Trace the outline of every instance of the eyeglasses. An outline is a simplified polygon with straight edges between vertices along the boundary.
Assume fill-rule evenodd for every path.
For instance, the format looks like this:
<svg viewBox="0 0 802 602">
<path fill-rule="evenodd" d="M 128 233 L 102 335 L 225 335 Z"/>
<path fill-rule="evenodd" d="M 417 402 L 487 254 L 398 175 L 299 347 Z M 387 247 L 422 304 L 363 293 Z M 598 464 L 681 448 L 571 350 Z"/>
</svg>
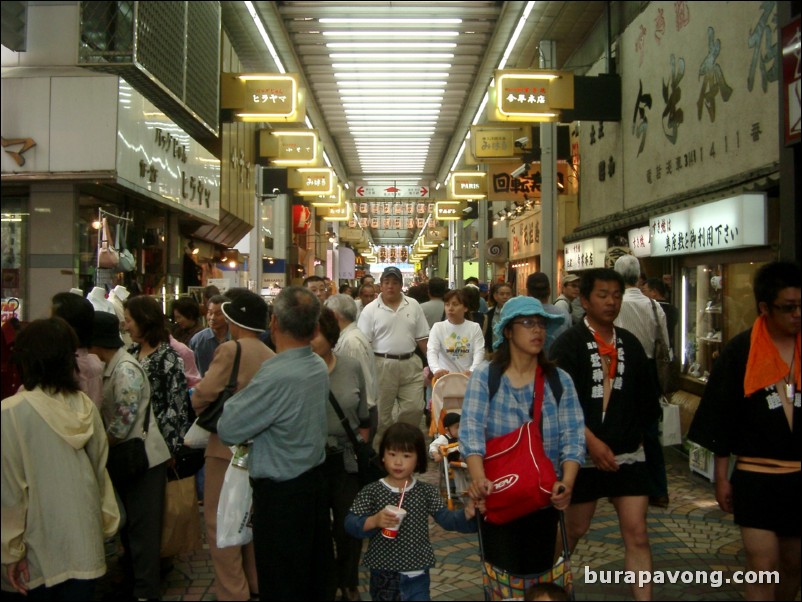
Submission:
<svg viewBox="0 0 802 602">
<path fill-rule="evenodd" d="M 546 330 L 547 324 L 545 320 L 529 318 L 526 318 L 521 320 L 513 321 L 512 324 L 520 325 L 527 329 L 531 330 L 536 329 L 542 330 Z"/>
<path fill-rule="evenodd" d="M 781 304 L 783 305 L 772 304 L 773 307 L 782 313 L 791 314 L 796 312 L 802 310 L 802 304 Z"/>
</svg>

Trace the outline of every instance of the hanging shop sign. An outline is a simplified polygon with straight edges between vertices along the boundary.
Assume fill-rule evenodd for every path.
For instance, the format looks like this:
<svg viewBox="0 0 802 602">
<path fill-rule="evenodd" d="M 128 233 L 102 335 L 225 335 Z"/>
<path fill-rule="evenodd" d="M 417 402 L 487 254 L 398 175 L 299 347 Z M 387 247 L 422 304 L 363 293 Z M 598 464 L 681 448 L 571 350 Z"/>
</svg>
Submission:
<svg viewBox="0 0 802 602">
<path fill-rule="evenodd" d="M 487 198 L 487 174 L 483 172 L 469 171 L 471 172 L 451 172 L 448 190 L 448 200 L 473 199 L 480 199 Z"/>
<path fill-rule="evenodd" d="M 783 97 L 785 142 L 786 145 L 799 143 L 802 133 L 802 107 L 800 95 L 800 48 L 802 41 L 800 18 L 798 14 L 792 21 L 782 28 L 782 57 L 783 81 L 785 88 L 782 92 Z"/>
<path fill-rule="evenodd" d="M 564 253 L 565 271 L 576 271 L 588 269 L 605 267 L 605 257 L 608 245 L 607 237 L 597 237 L 578 241 L 565 246 Z"/>
<path fill-rule="evenodd" d="M 462 211 L 461 212 L 462 204 L 457 201 L 444 201 L 435 203 L 435 219 L 445 221 L 455 221 L 461 219 Z"/>
<path fill-rule="evenodd" d="M 319 159 L 319 136 L 317 130 L 278 130 L 260 129 L 259 134 L 259 156 L 270 159 L 271 164 L 279 166 L 292 167 L 312 167 L 317 166 Z"/>
<path fill-rule="evenodd" d="M 634 256 L 639 258 L 651 256 L 651 227 L 649 226 L 628 230 L 628 240 L 629 248 Z"/>
<path fill-rule="evenodd" d="M 297 168 L 288 170 L 288 187 L 294 190 L 295 194 L 299 196 L 325 196 L 332 195 L 336 189 L 336 182 L 337 178 L 332 169 L 328 167 L 312 167 L 308 168 Z"/>
<path fill-rule="evenodd" d="M 324 221 L 335 222 L 348 222 L 352 217 L 352 206 L 350 202 L 344 201 L 340 205 L 331 207 L 323 207 L 317 209 L 317 214 L 321 216 Z"/>
<path fill-rule="evenodd" d="M 650 219 L 651 239 L 651 256 L 683 255 L 704 252 L 731 250 L 754 246 L 762 246 L 767 244 L 767 227 L 766 214 L 767 198 L 765 193 L 748 193 Z"/>
<path fill-rule="evenodd" d="M 489 89 L 488 112 L 488 121 L 559 122 L 561 109 L 572 109 L 574 105 L 574 82 L 572 73 L 546 70 L 497 70 L 495 73 L 494 86 Z"/>
<path fill-rule="evenodd" d="M 517 153 L 521 154 L 523 147 L 528 147 L 531 137 L 531 127 L 527 126 L 515 127 L 491 127 L 476 125 L 470 128 L 471 133 L 470 144 L 472 154 L 475 159 L 488 159 L 511 158 Z"/>
<path fill-rule="evenodd" d="M 509 228 L 510 258 L 514 260 L 533 257 L 541 254 L 541 210 L 538 208 L 530 213 L 526 213 L 524 217 L 511 220 Z"/>
<path fill-rule="evenodd" d="M 299 75 L 294 73 L 281 74 L 259 73 L 238 74 L 224 73 L 221 77 L 221 109 L 233 109 L 235 118 L 240 121 L 298 123 L 303 122 L 306 116 L 304 94 L 299 86 Z"/>
</svg>

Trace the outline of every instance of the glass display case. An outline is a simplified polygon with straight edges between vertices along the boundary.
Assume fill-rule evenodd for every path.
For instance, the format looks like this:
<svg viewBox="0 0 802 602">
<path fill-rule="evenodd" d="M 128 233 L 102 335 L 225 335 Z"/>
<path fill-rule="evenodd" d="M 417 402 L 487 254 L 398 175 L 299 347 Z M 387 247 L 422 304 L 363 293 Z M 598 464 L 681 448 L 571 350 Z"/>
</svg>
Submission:
<svg viewBox="0 0 802 602">
<path fill-rule="evenodd" d="M 754 273 L 764 264 L 757 262 L 742 263 L 710 263 L 682 268 L 680 349 L 683 372 L 687 377 L 701 383 L 707 382 L 711 369 L 723 346 L 731 337 L 751 326 L 757 314 L 752 287 Z"/>
</svg>

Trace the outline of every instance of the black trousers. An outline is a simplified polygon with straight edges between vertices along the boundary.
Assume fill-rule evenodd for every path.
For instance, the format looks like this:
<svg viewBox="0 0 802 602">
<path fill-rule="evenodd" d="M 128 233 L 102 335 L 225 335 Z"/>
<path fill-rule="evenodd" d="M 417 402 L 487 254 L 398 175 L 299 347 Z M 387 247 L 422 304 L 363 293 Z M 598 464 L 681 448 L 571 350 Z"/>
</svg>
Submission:
<svg viewBox="0 0 802 602">
<path fill-rule="evenodd" d="M 558 511 L 551 507 L 527 515 L 503 525 L 495 525 L 482 520 L 480 524 L 483 548 L 484 560 L 515 575 L 529 575 L 545 571 L 553 567 L 558 519 Z"/>
<path fill-rule="evenodd" d="M 333 551 L 328 504 L 325 465 L 321 464 L 295 478 L 280 482 L 267 479 L 251 479 L 253 490 L 253 521 L 254 547 L 261 600 L 327 600 L 328 579 L 333 561 Z"/>
</svg>

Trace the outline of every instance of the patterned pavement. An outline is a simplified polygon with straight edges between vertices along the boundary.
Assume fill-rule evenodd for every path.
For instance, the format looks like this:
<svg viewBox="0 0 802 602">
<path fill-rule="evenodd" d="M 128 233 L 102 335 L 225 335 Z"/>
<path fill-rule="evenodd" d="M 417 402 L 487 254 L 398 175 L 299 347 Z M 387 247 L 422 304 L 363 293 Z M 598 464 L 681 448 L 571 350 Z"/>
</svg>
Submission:
<svg viewBox="0 0 802 602">
<path fill-rule="evenodd" d="M 733 525 L 731 517 L 719 511 L 713 497 L 711 484 L 698 474 L 690 474 L 687 456 L 674 448 L 666 448 L 671 502 L 668 509 L 649 508 L 649 532 L 653 555 L 654 568 L 669 571 L 720 571 L 724 580 L 745 566 L 738 528 Z M 613 507 L 608 501 L 600 501 L 591 530 L 578 547 L 572 559 L 577 600 L 631 600 L 629 586 L 624 584 L 584 583 L 585 565 L 594 571 L 623 570 L 623 549 Z M 432 570 L 432 599 L 437 600 L 483 600 L 479 550 L 476 535 L 466 535 L 444 531 L 432 521 L 431 537 L 439 564 Z M 215 600 L 213 585 L 213 571 L 208 550 L 206 546 L 196 553 L 175 559 L 174 568 L 164 579 L 163 600 Z M 654 586 L 654 598 L 665 600 L 743 600 L 742 585 L 722 583 L 720 587 L 682 582 Z M 118 573 L 112 557 L 109 576 L 104 579 L 98 592 L 98 599 L 112 591 L 112 581 Z M 362 600 L 368 600 L 367 573 L 363 571 L 361 580 Z M 436 484 L 439 474 L 434 466 L 423 478 Z"/>
</svg>

